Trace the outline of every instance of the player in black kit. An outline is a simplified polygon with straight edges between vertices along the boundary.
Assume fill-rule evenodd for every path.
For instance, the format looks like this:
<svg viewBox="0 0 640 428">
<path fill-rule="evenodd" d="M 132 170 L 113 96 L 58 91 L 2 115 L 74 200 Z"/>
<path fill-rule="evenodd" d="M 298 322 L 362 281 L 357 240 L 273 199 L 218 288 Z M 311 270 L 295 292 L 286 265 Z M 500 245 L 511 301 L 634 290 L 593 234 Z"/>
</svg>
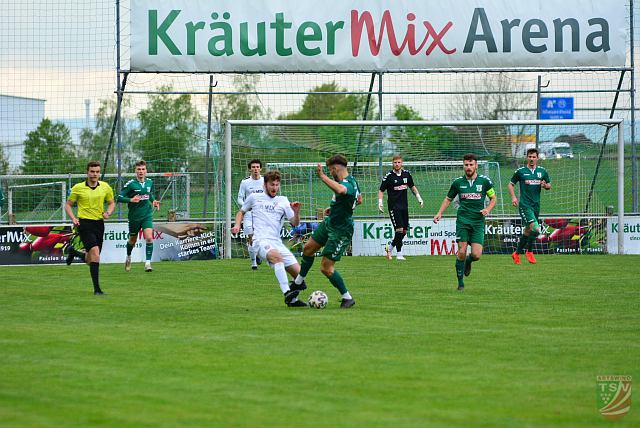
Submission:
<svg viewBox="0 0 640 428">
<path fill-rule="evenodd" d="M 395 230 L 395 235 L 393 241 L 385 247 L 386 258 L 391 261 L 393 246 L 397 249 L 396 256 L 397 260 L 405 260 L 402 254 L 402 241 L 407 232 L 409 224 L 407 189 L 411 189 L 422 209 L 424 203 L 409 171 L 403 169 L 403 159 L 400 155 L 393 156 L 393 169 L 386 174 L 381 183 L 378 194 L 378 208 L 381 213 L 384 212 L 383 205 L 383 197 L 385 190 L 388 196 L 387 205 L 391 221 Z"/>
</svg>

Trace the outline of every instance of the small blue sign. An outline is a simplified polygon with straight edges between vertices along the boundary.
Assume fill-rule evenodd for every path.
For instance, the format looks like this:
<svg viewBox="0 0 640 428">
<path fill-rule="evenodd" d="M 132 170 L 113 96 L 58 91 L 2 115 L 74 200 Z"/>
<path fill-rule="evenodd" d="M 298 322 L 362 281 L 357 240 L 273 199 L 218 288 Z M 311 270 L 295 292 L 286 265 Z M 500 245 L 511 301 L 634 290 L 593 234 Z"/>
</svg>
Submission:
<svg viewBox="0 0 640 428">
<path fill-rule="evenodd" d="M 540 97 L 540 119 L 574 119 L 574 101 L 573 97 Z"/>
</svg>

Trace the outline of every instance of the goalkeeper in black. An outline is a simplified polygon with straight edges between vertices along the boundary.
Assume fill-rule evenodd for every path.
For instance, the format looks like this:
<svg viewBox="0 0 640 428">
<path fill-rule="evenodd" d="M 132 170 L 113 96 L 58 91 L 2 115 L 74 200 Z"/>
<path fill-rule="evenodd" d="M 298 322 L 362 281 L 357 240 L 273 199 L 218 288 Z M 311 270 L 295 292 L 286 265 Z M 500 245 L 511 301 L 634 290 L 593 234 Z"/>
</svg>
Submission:
<svg viewBox="0 0 640 428">
<path fill-rule="evenodd" d="M 421 208 L 424 204 L 419 192 L 414 183 L 411 173 L 407 170 L 403 169 L 403 158 L 399 155 L 395 155 L 392 160 L 393 162 L 393 169 L 386 174 L 381 183 L 378 194 L 378 208 L 381 213 L 384 212 L 383 205 L 383 200 L 384 192 L 387 191 L 387 205 L 391 222 L 395 230 L 395 236 L 391 243 L 385 246 L 385 254 L 388 260 L 391 260 L 393 248 L 397 249 L 396 256 L 397 260 L 405 260 L 402 254 L 403 239 L 406 234 L 409 227 L 409 222 L 407 189 L 411 189 L 412 192 L 416 197 Z"/>
</svg>

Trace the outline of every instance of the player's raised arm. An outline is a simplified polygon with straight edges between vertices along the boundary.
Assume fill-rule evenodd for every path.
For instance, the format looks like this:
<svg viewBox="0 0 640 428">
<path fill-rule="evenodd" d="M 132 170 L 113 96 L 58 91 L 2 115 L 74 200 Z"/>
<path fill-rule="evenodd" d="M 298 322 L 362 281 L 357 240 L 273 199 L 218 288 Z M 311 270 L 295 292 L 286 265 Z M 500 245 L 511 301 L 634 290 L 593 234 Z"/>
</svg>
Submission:
<svg viewBox="0 0 640 428">
<path fill-rule="evenodd" d="M 287 213 L 290 224 L 294 227 L 298 226 L 300 223 L 300 218 L 299 213 L 301 204 L 297 201 L 295 201 L 290 203 L 290 207 L 293 214 L 289 217 L 289 213 Z"/>
<path fill-rule="evenodd" d="M 322 164 L 318 162 L 317 167 L 317 175 L 334 193 L 339 194 L 346 194 L 348 190 L 347 187 L 327 176 L 324 172 Z"/>
</svg>

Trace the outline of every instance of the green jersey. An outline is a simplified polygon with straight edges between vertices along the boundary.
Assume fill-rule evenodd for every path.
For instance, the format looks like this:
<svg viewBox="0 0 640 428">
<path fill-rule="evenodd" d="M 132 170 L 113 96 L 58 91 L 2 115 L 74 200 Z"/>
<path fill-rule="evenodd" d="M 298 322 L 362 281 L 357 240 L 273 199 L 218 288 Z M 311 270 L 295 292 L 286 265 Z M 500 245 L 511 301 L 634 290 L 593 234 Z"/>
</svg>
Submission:
<svg viewBox="0 0 640 428">
<path fill-rule="evenodd" d="M 129 180 L 124 186 L 117 198 L 118 202 L 124 202 L 128 203 L 128 218 L 131 220 L 140 220 L 148 217 L 152 217 L 152 203 L 155 199 L 152 190 L 153 184 L 151 179 L 145 178 L 144 182 L 141 182 L 136 179 Z M 131 198 L 137 195 L 140 195 L 140 200 L 136 203 L 131 202 Z"/>
<path fill-rule="evenodd" d="M 526 208 L 539 209 L 540 204 L 541 184 L 543 180 L 548 183 L 552 182 L 545 168 L 538 166 L 532 170 L 525 166 L 516 170 L 510 181 L 513 185 L 520 183 L 520 200 L 519 205 Z"/>
<path fill-rule="evenodd" d="M 336 229 L 353 229 L 353 212 L 357 204 L 357 200 L 360 193 L 359 187 L 354 177 L 350 175 L 339 182 L 347 188 L 347 192 L 344 194 L 334 194 L 330 206 L 330 213 L 328 219 L 329 226 Z"/>
<path fill-rule="evenodd" d="M 457 214 L 457 219 L 466 222 L 473 222 L 484 221 L 484 217 L 481 211 L 485 207 L 484 202 L 486 196 L 492 197 L 496 194 L 492 183 L 490 179 L 483 175 L 478 175 L 474 180 L 468 180 L 466 176 L 456 178 L 452 183 L 447 196 L 448 200 L 453 200 L 458 195 L 460 203 Z"/>
</svg>

